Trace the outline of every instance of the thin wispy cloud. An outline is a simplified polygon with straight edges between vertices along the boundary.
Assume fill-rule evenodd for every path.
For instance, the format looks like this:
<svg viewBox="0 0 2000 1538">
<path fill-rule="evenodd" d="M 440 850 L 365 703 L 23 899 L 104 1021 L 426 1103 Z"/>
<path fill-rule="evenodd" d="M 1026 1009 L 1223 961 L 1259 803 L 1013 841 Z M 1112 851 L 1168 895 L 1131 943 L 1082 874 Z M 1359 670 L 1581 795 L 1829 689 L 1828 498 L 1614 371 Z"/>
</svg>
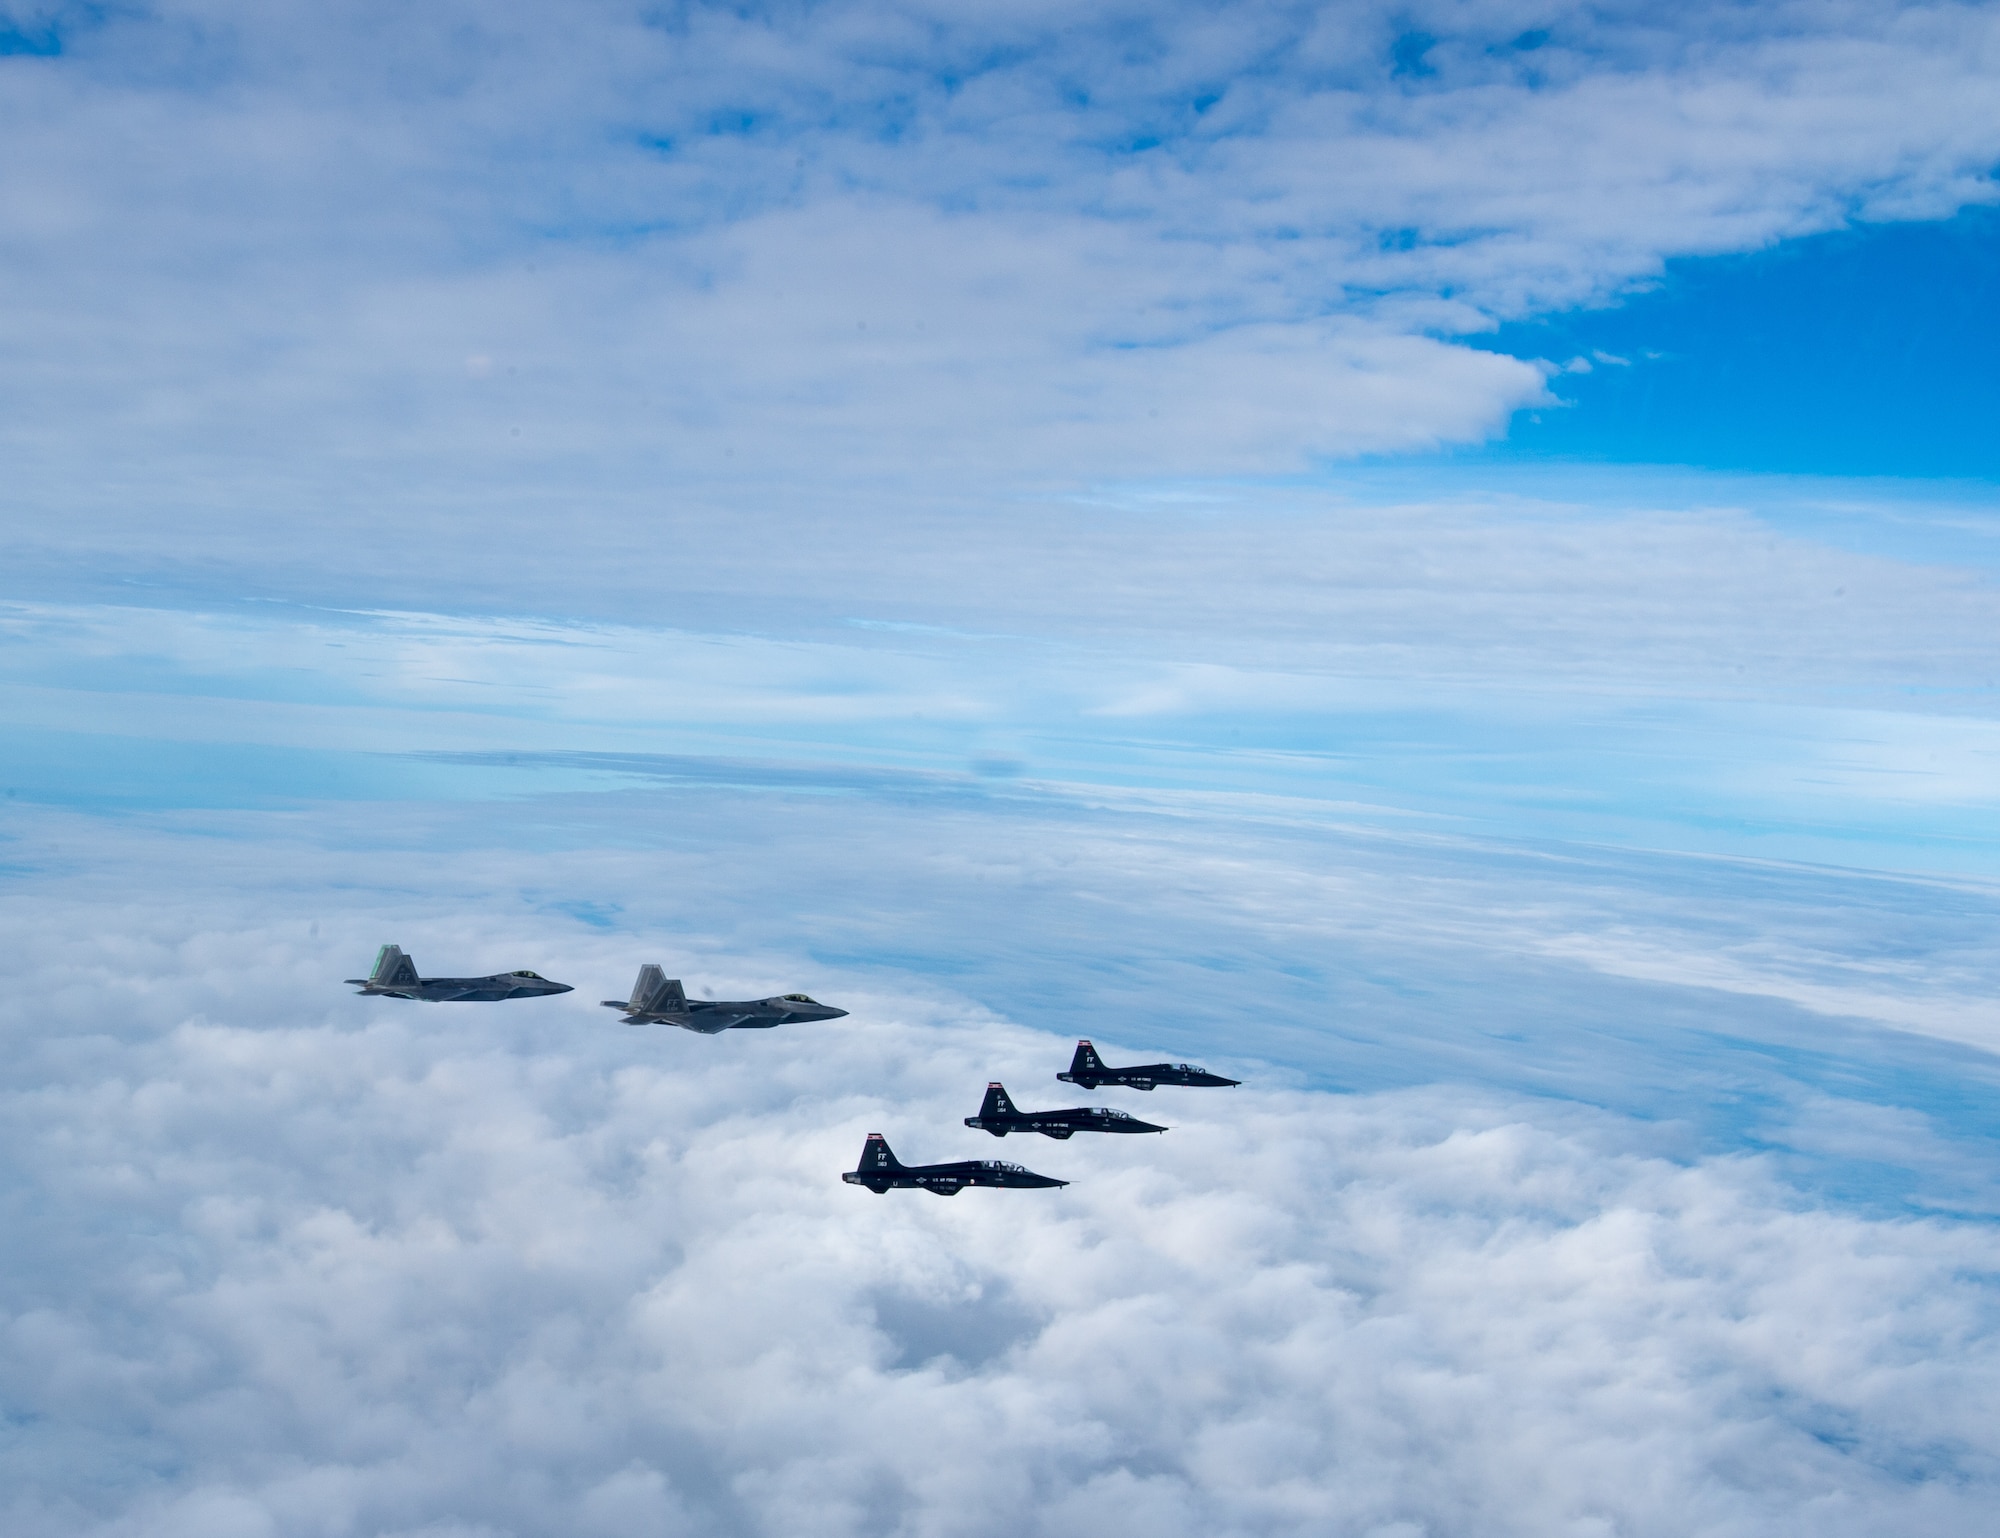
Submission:
<svg viewBox="0 0 2000 1538">
<path fill-rule="evenodd" d="M 1296 470 L 1319 457 L 1485 439 L 1544 392 L 1535 368 L 1454 341 L 1503 317 L 1610 295 L 1678 254 L 1739 250 L 1852 218 L 1934 217 L 1983 198 L 2000 144 L 1983 109 L 1993 16 L 1971 7 L 1649 8 L 1207 6 L 1100 11 L 844 5 L 797 10 L 282 7 L 35 13 L 14 30 L 53 43 L 6 58 L 5 267 L 14 362 L 6 384 L 16 494 L 61 505 L 71 539 L 148 538 L 135 494 L 187 532 L 293 510 L 346 529 L 379 553 L 410 519 L 513 523 L 613 502 L 627 515 L 708 491 L 737 510 L 859 483 L 932 495 L 1120 476 Z"/>
</svg>

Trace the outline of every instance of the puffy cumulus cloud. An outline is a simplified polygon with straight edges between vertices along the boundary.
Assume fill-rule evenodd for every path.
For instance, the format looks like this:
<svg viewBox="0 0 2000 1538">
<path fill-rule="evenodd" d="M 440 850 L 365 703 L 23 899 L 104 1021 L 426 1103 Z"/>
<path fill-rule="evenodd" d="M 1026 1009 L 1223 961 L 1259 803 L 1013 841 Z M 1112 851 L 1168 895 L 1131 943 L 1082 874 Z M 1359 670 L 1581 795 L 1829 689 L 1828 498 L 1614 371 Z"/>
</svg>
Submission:
<svg viewBox="0 0 2000 1538">
<path fill-rule="evenodd" d="M 118 1051 L 82 1036 L 41 1052 L 56 1068 L 6 1095 L 14 1257 L 5 1276 L 8 1530 L 25 1534 L 660 1533 L 1078 1533 L 1142 1522 L 1166 1533 L 1976 1533 L 1995 1494 L 1994 1238 L 1981 1228 L 1867 1221 L 1804 1207 L 1751 1160 L 1681 1165 L 1645 1153 L 1642 1130 L 1548 1105 L 1420 1093 L 1346 1098 L 1255 1089 L 1148 1101 L 1174 1131 L 1138 1144 L 995 1146 L 956 1124 L 991 1073 L 1042 1099 L 1066 1041 L 878 992 L 837 1028 L 711 1041 L 621 1030 L 559 1003 L 495 1031 L 489 1013 L 304 1002 L 254 958 L 295 935 L 229 935 L 268 1002 L 197 1017 L 141 1007 Z M 834 1178 L 876 1128 L 912 1159 L 1004 1153 L 1074 1179 L 1063 1192 L 871 1196 Z"/>
<path fill-rule="evenodd" d="M 1126 1098 L 1173 1129 L 1151 1138 L 994 1143 L 960 1125 L 988 1078 L 1047 1105 L 1070 1039 L 1021 1027 L 907 971 L 827 969 L 787 945 L 727 939 L 732 909 L 761 903 L 673 853 L 587 859 L 609 893 L 629 878 L 686 886 L 677 923 L 599 932 L 532 912 L 517 883 L 562 881 L 561 860 L 380 851 L 347 859 L 284 846 L 121 840 L 119 860 L 9 897 L 22 960 L 0 1005 L 10 1076 L 0 1099 L 0 1184 L 11 1240 L 0 1274 L 6 1528 L 22 1534 L 1077 1533 L 1144 1522 L 1165 1533 L 1979 1533 L 1994 1501 L 1998 1241 L 1988 1225 L 1866 1217 L 1810 1200 L 1756 1156 L 1686 1157 L 1682 1131 L 1549 1100 L 1443 1087 L 1343 1096 L 1286 1089 L 1284 1072 L 1243 1058 L 1241 1090 Z M 692 985 L 728 997 L 802 985 L 855 1011 L 833 1025 L 707 1038 L 624 1028 L 592 1000 L 622 992 L 637 959 L 671 949 Z M 431 970 L 527 964 L 579 986 L 561 1000 L 461 1009 L 360 1000 L 331 985 L 392 932 Z M 871 1195 L 836 1180 L 875 1129 L 908 1160 L 1002 1155 L 1074 1181 L 1060 1192 Z M 1922 1139 L 1921 1118 L 1885 1112 L 1869 1123 L 1822 1102 L 1809 1108 L 1821 1139 Z M 1120 1054 L 1155 1045 L 1124 1024 L 1099 1033 Z M 866 873 L 844 904 L 886 916 Z M 1215 889 L 1221 865 L 1184 870 L 1187 888 Z M 1378 931 L 1413 922 L 1375 904 Z"/>
<path fill-rule="evenodd" d="M 285 509 L 383 540 L 434 520 L 615 506 L 628 521 L 703 496 L 765 527 L 815 499 L 851 514 L 859 485 L 922 497 L 1119 475 L 1286 471 L 1331 456 L 1481 439 L 1544 392 L 1537 370 L 1448 341 L 1504 316 L 1608 296 L 1680 253 L 1738 250 L 1851 218 L 1932 217 L 1990 195 L 1993 13 L 1970 6 L 1555 7 L 1496 5 L 947 7 L 868 0 L 813 7 L 434 6 L 419 15 L 356 2 L 332 7 L 208 5 L 23 14 L 7 76 L 0 251 L 14 361 L 0 383 L 23 506 L 63 507 L 79 537 L 163 519 L 183 541 Z"/>
</svg>

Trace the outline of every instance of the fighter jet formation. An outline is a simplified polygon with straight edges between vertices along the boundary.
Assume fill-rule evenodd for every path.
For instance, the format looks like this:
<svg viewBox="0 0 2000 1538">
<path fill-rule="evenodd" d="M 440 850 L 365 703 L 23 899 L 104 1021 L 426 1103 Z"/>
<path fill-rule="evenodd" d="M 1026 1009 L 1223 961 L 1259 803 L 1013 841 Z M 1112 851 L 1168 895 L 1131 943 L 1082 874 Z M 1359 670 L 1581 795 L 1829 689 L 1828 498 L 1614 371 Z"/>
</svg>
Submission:
<svg viewBox="0 0 2000 1538">
<path fill-rule="evenodd" d="M 950 1196 L 968 1184 L 1013 1187 L 1059 1187 L 1068 1183 L 994 1160 L 906 1167 L 897 1162 L 881 1133 L 870 1133 L 857 1168 L 841 1176 L 846 1183 L 863 1185 L 880 1195 L 897 1186 L 923 1189 Z M 989 1081 L 979 1115 L 963 1119 L 966 1126 L 1002 1138 L 1013 1132 L 1032 1132 L 1065 1141 L 1078 1132 L 1155 1133 L 1169 1130 L 1109 1107 L 1082 1107 L 1026 1113 L 1016 1108 L 1002 1083 Z M 1061 1081 L 1082 1083 L 1095 1090 L 1100 1082 L 1150 1090 L 1160 1084 L 1196 1087 L 1230 1087 L 1240 1082 L 1185 1065 L 1157 1064 L 1128 1069 L 1107 1069 L 1088 1040 L 1079 1041 L 1071 1072 L 1055 1075 Z"/>
<path fill-rule="evenodd" d="M 642 964 L 628 1000 L 602 1000 L 605 1007 L 621 1010 L 624 1024 L 667 1024 L 708 1036 L 732 1029 L 766 1029 L 785 1024 L 844 1018 L 848 1012 L 796 992 L 747 1001 L 689 999 L 680 980 L 667 978 L 661 965 Z M 970 1186 L 1005 1188 L 1063 1188 L 1068 1182 L 998 1160 L 971 1160 L 907 1166 L 898 1160 L 881 1133 L 869 1133 L 857 1169 L 842 1174 L 842 1181 L 882 1194 L 897 1188 L 923 1189 L 944 1197 Z M 384 944 L 367 979 L 347 979 L 364 996 L 439 1002 L 485 1002 L 569 993 L 572 987 L 524 970 L 461 978 L 422 978 L 412 959 L 395 944 Z M 1019 1111 L 1000 1082 L 989 1082 L 979 1113 L 964 1119 L 964 1126 L 1001 1138 L 1018 1131 L 1066 1141 L 1078 1132 L 1118 1134 L 1159 1133 L 1169 1130 L 1111 1107 L 1087 1106 L 1032 1112 Z M 1088 1039 L 1079 1041 L 1069 1070 L 1054 1077 L 1093 1091 L 1110 1086 L 1152 1091 L 1158 1086 L 1227 1087 L 1240 1083 L 1186 1064 L 1157 1063 L 1118 1068 L 1107 1066 Z"/>
</svg>

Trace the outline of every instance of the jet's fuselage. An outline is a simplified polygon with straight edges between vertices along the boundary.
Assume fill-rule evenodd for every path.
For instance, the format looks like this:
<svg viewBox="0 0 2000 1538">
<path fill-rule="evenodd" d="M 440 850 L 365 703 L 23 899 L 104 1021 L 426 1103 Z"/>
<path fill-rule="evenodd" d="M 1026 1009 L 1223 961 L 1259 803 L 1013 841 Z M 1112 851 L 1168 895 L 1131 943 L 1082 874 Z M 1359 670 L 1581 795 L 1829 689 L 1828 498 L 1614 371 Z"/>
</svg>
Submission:
<svg viewBox="0 0 2000 1538">
<path fill-rule="evenodd" d="M 1107 1086 L 1118 1086 L 1150 1091 L 1160 1085 L 1211 1087 L 1234 1087 L 1240 1082 L 1186 1064 L 1158 1063 L 1113 1068 L 1104 1063 L 1088 1039 L 1079 1042 L 1069 1071 L 1056 1074 L 1058 1080 L 1094 1090 Z"/>
<path fill-rule="evenodd" d="M 570 986 L 555 982 L 527 969 L 473 978 L 421 978 L 412 961 L 395 945 L 386 945 L 380 949 L 375 966 L 369 978 L 345 980 L 358 987 L 363 996 L 391 997 L 429 1002 L 490 1001 L 561 994 L 573 991 Z"/>
<path fill-rule="evenodd" d="M 667 1024 L 704 1034 L 716 1034 L 728 1029 L 760 1029 L 798 1022 L 845 1018 L 847 1011 L 820 1003 L 803 994 L 794 993 L 747 1001 L 719 1001 L 687 998 L 679 980 L 666 978 L 662 968 L 655 964 L 643 965 L 628 1000 L 603 1000 L 603 1006 L 622 1010 L 626 1024 Z"/>
<path fill-rule="evenodd" d="M 1068 1182 L 1035 1174 L 1018 1165 L 995 1160 L 963 1161 L 901 1168 L 895 1172 L 853 1171 L 843 1173 L 843 1182 L 865 1186 L 879 1195 L 893 1188 L 917 1188 L 948 1196 L 970 1186 L 1029 1188 L 1064 1187 Z"/>
<path fill-rule="evenodd" d="M 968 1186 L 1003 1188 L 1051 1188 L 1067 1186 L 1068 1182 L 1032 1172 L 1022 1166 L 995 1160 L 973 1160 L 906 1167 L 897 1160 L 881 1134 L 869 1134 L 857 1169 L 841 1174 L 843 1182 L 863 1186 L 879 1195 L 896 1188 L 922 1189 L 941 1196 L 952 1196 Z"/>
<path fill-rule="evenodd" d="M 1227 1087 L 1241 1083 L 1183 1065 L 1161 1063 L 1092 1073 L 1058 1073 L 1059 1080 L 1094 1090 L 1108 1085 L 1126 1087 L 1149 1091 L 1160 1085 Z"/>
<path fill-rule="evenodd" d="M 363 987 L 363 995 L 395 997 L 430 1002 L 487 1001 L 551 995 L 573 991 L 569 985 L 556 984 L 540 978 L 530 980 L 511 974 L 501 974 L 490 977 L 462 979 L 426 979 L 414 987 L 377 988 Z"/>
<path fill-rule="evenodd" d="M 1019 1114 L 1011 1116 L 965 1118 L 965 1125 L 1002 1137 L 1012 1132 L 1035 1132 L 1056 1139 L 1067 1139 L 1077 1132 L 1140 1133 L 1163 1132 L 1167 1128 L 1144 1122 L 1121 1111 L 1098 1107 Z"/>
<path fill-rule="evenodd" d="M 979 1114 L 964 1119 L 965 1125 L 1001 1138 L 1012 1132 L 1037 1133 L 1062 1141 L 1079 1132 L 1130 1133 L 1163 1132 L 1166 1128 L 1139 1120 L 1122 1111 L 1103 1107 L 1082 1107 L 1025 1113 L 1014 1106 L 1002 1083 L 989 1083 Z"/>
<path fill-rule="evenodd" d="M 632 1011 L 627 1001 L 603 1000 L 606 1006 L 625 1010 L 627 1024 L 669 1024 L 709 1035 L 728 1029 L 761 1029 L 792 1023 L 846 1017 L 847 1011 L 808 1000 L 791 1000 L 781 997 L 751 1001 L 687 1000 L 680 1008 L 664 1011 Z"/>
</svg>

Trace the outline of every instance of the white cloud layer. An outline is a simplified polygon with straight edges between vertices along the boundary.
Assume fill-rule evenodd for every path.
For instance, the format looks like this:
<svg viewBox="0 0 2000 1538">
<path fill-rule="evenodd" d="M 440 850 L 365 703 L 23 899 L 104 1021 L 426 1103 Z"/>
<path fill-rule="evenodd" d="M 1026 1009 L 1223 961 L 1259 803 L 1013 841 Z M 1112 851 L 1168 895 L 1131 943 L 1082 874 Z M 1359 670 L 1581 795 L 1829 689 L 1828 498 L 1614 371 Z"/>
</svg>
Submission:
<svg viewBox="0 0 2000 1538">
<path fill-rule="evenodd" d="M 1996 1494 L 1994 1275 L 1988 1057 L 1864 1023 L 1891 1005 L 1965 1017 L 1993 990 L 1990 889 L 1216 818 L 1196 797 L 1155 810 L 830 787 L 408 808 L 114 822 L 9 810 L 0 906 L 18 961 L 0 1004 L 0 1202 L 11 1238 L 0 1274 L 0 1526 L 32 1538 L 121 1535 L 1081 1533 L 1144 1519 L 1168 1534 L 1979 1533 Z M 1197 1056 L 1250 1081 L 1232 1092 L 1124 1098 L 1174 1128 L 1159 1139 L 997 1145 L 959 1125 L 995 1076 L 1025 1104 L 1056 1104 L 1072 1026 L 1123 1052 Z M 800 987 L 855 1011 L 830 1026 L 707 1038 L 623 1028 L 600 1007 L 650 958 L 724 998 Z M 549 1002 L 453 1009 L 359 1000 L 338 987 L 390 938 L 434 971 L 529 965 L 579 990 Z M 1003 1155 L 1075 1181 L 1062 1192 L 873 1196 L 837 1182 L 872 1129 L 910 1159 Z"/>
<path fill-rule="evenodd" d="M 1665 1160 L 1640 1125 L 1553 1104 L 1438 1091 L 1340 1097 L 1257 1088 L 1147 1101 L 1175 1130 L 1139 1146 L 995 1145 L 957 1125 L 989 1076 L 1044 1102 L 1069 1041 L 891 990 L 841 995 L 857 1012 L 837 1027 L 710 1040 L 621 1029 L 586 1002 L 452 1011 L 339 999 L 323 976 L 365 938 L 350 914 L 311 940 L 298 920 L 180 932 L 99 912 L 97 931 L 57 940 L 25 979 L 30 997 L 104 1026 L 48 1033 L 43 1009 L 10 1007 L 5 1129 L 12 1258 L 3 1277 L 9 1533 L 261 1538 L 281 1534 L 1080 1534 L 1142 1523 L 1163 1534 L 1976 1534 L 1995 1499 L 1995 1236 L 1986 1227 L 1868 1219 L 1805 1207 L 1756 1159 Z M 873 1196 L 837 1182 L 869 1130 L 884 1130 L 907 1159 L 1003 1154 L 1076 1181 L 1064 1192 Z M 429 960 L 546 956 L 546 935 L 434 926 Z M 629 941 L 558 942 L 583 996 L 633 959 Z M 773 955 L 734 963 L 762 986 L 798 981 L 800 964 Z"/>
</svg>

